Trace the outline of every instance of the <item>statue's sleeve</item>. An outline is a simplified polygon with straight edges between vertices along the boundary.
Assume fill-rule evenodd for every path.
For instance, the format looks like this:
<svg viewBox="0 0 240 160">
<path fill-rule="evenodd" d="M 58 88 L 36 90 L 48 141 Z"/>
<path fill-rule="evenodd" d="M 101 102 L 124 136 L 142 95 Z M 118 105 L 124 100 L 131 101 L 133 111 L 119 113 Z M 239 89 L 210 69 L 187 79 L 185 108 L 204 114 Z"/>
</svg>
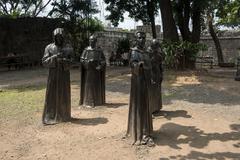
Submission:
<svg viewBox="0 0 240 160">
<path fill-rule="evenodd" d="M 88 63 L 89 65 L 88 59 L 85 57 L 87 57 L 87 53 L 86 48 L 82 53 L 82 54 L 80 58 L 80 62 L 82 67 L 88 68 Z"/>
<path fill-rule="evenodd" d="M 137 52 L 136 51 L 132 51 L 131 54 L 130 60 L 130 64 L 132 71 L 133 74 L 138 75 L 143 64 L 140 63 L 140 58 Z"/>
<path fill-rule="evenodd" d="M 43 58 L 42 59 L 42 64 L 46 67 L 52 68 L 56 67 L 56 58 L 53 54 L 53 57 L 50 52 L 50 46 L 48 45 L 45 49 Z"/>
<path fill-rule="evenodd" d="M 70 70 L 71 69 L 71 65 L 73 60 L 74 55 L 73 48 L 72 49 L 71 45 L 66 45 L 66 49 L 65 50 L 66 56 L 63 58 L 65 58 L 64 62 L 63 60 L 64 70 Z"/>
</svg>

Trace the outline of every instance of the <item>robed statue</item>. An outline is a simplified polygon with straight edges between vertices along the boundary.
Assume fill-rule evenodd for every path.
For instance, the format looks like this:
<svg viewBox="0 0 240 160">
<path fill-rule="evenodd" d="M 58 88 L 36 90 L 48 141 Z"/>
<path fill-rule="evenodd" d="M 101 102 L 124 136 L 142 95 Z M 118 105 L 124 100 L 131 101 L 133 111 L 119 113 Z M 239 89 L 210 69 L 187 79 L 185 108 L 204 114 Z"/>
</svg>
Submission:
<svg viewBox="0 0 240 160">
<path fill-rule="evenodd" d="M 237 70 L 235 75 L 235 79 L 236 81 L 240 81 L 240 57 L 238 57 L 237 60 Z"/>
<path fill-rule="evenodd" d="M 163 78 L 163 69 L 162 64 L 164 57 L 165 57 L 163 52 L 160 47 L 160 43 L 155 39 L 153 39 L 149 48 L 148 49 L 149 57 L 150 55 L 152 69 L 151 73 L 151 84 L 149 90 L 149 102 L 151 113 L 155 114 L 159 114 L 159 113 L 162 108 L 162 100 L 161 85 Z"/>
<path fill-rule="evenodd" d="M 71 117 L 71 109 L 70 86 L 70 74 L 69 69 L 70 71 L 71 57 L 73 51 L 72 47 L 68 44 L 65 43 L 65 39 L 64 32 L 63 28 L 56 28 L 53 33 L 53 38 L 54 42 L 46 46 L 43 58 L 42 59 L 42 63 L 44 66 L 49 68 L 49 71 L 47 84 L 45 102 L 44 109 L 42 119 L 43 124 L 55 124 L 61 122 L 69 121 Z"/>
<path fill-rule="evenodd" d="M 79 104 L 85 107 L 89 107 L 91 108 L 97 106 L 103 105 L 105 102 L 105 78 L 106 62 L 105 57 L 102 50 L 100 48 L 96 47 L 97 38 L 94 36 L 90 36 L 89 41 L 89 45 L 83 52 L 80 58 L 81 67 L 80 68 L 81 72 L 80 83 L 81 88 L 80 91 L 80 100 Z"/>
<path fill-rule="evenodd" d="M 149 94 L 148 92 L 151 81 L 151 62 L 149 56 L 146 51 L 145 46 L 145 37 L 146 37 L 144 32 L 139 32 L 135 33 L 136 39 L 135 47 L 131 49 L 130 55 L 131 77 L 131 83 L 130 98 L 129 107 L 128 124 L 126 138 L 131 139 L 132 144 L 139 144 L 152 146 L 154 143 L 151 136 L 153 130 L 152 119 L 152 115 L 150 110 L 149 101 Z"/>
</svg>

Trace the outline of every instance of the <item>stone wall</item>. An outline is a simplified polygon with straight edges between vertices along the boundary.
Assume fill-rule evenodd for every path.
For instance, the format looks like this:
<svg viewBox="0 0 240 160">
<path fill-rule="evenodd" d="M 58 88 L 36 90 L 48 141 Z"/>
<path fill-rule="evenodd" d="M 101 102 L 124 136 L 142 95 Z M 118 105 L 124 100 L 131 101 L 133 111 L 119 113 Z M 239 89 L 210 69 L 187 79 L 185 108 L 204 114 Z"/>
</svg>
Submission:
<svg viewBox="0 0 240 160">
<path fill-rule="evenodd" d="M 151 25 L 144 25 L 142 26 L 137 26 L 136 30 L 145 32 L 146 34 L 146 38 L 152 38 L 152 30 Z M 156 33 L 157 39 L 160 39 L 162 37 L 161 30 L 161 26 L 159 25 L 155 25 L 156 29 Z"/>
<path fill-rule="evenodd" d="M 236 63 L 236 58 L 240 56 L 240 36 L 238 37 L 219 37 L 220 43 L 222 48 L 224 59 L 225 62 L 230 63 Z M 214 43 L 211 37 L 202 37 L 200 41 L 208 46 L 208 50 L 207 51 L 199 52 L 198 56 L 211 56 L 214 58 L 214 62 L 215 66 L 218 62 L 217 59 L 217 55 Z"/>
<path fill-rule="evenodd" d="M 61 22 L 57 19 L 39 18 L 24 18 L 12 19 L 0 18 L 0 57 L 5 56 L 9 53 L 23 54 L 28 55 L 34 60 L 40 61 L 43 55 L 44 49 L 46 45 L 52 42 L 52 32 L 55 28 L 59 26 Z M 97 45 L 102 48 L 107 59 L 109 59 L 111 53 L 116 52 L 117 48 L 117 44 L 120 39 L 128 38 L 132 43 L 134 40 L 134 32 L 114 31 L 103 31 L 95 33 L 98 37 L 98 41 Z M 236 62 L 236 57 L 240 56 L 240 35 L 234 35 L 235 36 L 221 35 L 224 37 L 219 37 L 223 52 L 225 62 Z M 201 42 L 208 46 L 208 51 L 200 52 L 198 56 L 210 56 L 214 57 L 214 64 L 217 64 L 217 56 L 215 46 L 213 41 L 210 36 L 205 36 L 201 38 Z M 149 45 L 151 37 L 147 36 L 147 45 Z M 140 30 L 145 28 L 141 28 L 140 26 Z M 160 34 L 159 37 L 163 37 Z M 147 29 L 149 29 L 148 25 Z"/>
<path fill-rule="evenodd" d="M 130 32 L 116 31 L 103 31 L 95 33 L 96 34 L 98 38 L 97 45 L 98 46 L 103 49 L 106 59 L 109 60 L 109 58 L 112 52 L 114 52 L 115 53 L 117 49 L 117 45 L 119 40 L 127 38 L 131 41 L 134 39 L 134 33 Z"/>
<path fill-rule="evenodd" d="M 0 57 L 1 57 L 5 56 L 10 53 L 14 53 L 18 55 L 29 55 L 30 59 L 34 61 L 40 61 L 43 55 L 45 46 L 50 43 L 52 42 L 52 31 L 60 24 L 60 20 L 55 19 L 41 18 L 20 18 L 14 19 L 4 18 L 0 18 Z"/>
<path fill-rule="evenodd" d="M 105 31 L 96 33 L 98 36 L 98 46 L 102 48 L 104 51 L 106 58 L 108 59 L 111 53 L 112 52 L 116 52 L 117 48 L 117 43 L 119 39 L 128 38 L 131 40 L 129 41 L 134 41 L 134 33 L 136 32 L 131 32 L 111 31 Z M 236 59 L 240 54 L 240 36 L 234 37 L 228 37 L 224 36 L 226 37 L 219 37 L 220 42 L 222 47 L 225 62 L 230 62 L 236 63 Z M 214 43 L 211 37 L 209 36 L 205 36 L 201 38 L 201 43 L 203 43 L 207 45 L 208 49 L 207 51 L 203 51 L 199 52 L 198 56 L 212 56 L 214 59 L 214 63 L 216 66 L 218 62 L 217 59 L 217 55 Z M 147 37 L 146 47 L 147 46 L 148 46 L 150 42 L 151 38 Z"/>
</svg>

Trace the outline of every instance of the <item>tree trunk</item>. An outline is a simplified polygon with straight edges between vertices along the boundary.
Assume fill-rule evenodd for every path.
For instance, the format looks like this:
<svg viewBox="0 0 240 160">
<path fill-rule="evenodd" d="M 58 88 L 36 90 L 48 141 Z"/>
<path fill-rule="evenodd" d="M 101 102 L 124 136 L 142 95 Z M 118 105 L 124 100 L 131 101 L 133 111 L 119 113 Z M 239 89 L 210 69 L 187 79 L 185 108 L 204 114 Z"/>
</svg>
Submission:
<svg viewBox="0 0 240 160">
<path fill-rule="evenodd" d="M 201 8 L 194 2 L 191 4 L 189 0 L 179 0 L 176 6 L 177 23 L 182 37 L 183 41 L 185 41 L 193 43 L 199 43 L 200 39 L 201 29 Z M 195 58 L 194 54 L 191 50 L 184 50 L 184 56 L 180 57 L 179 62 L 180 62 L 179 67 L 180 69 L 188 68 L 192 69 L 195 68 Z M 191 18 L 192 20 L 192 30 L 191 32 L 189 26 L 190 18 Z"/>
<path fill-rule="evenodd" d="M 156 30 L 155 21 L 154 7 L 153 0 L 149 1 L 150 0 L 147 0 L 147 12 L 150 20 L 152 31 L 152 36 L 154 39 L 157 38 Z"/>
<path fill-rule="evenodd" d="M 183 1 L 179 0 L 176 6 L 177 25 L 178 25 L 183 41 L 190 41 L 191 33 L 189 29 L 190 13 L 190 4 L 189 0 L 187 0 Z"/>
<path fill-rule="evenodd" d="M 192 30 L 190 42 L 195 44 L 199 43 L 201 34 L 201 12 L 199 7 L 197 6 L 194 10 L 193 8 L 192 19 Z M 186 63 L 186 68 L 194 69 L 195 67 L 195 63 L 196 59 L 193 55 L 192 51 L 186 51 L 186 61 L 185 59 Z M 196 52 L 195 54 L 197 54 Z"/>
<path fill-rule="evenodd" d="M 164 40 L 167 40 L 175 42 L 179 41 L 179 38 L 176 25 L 173 16 L 173 12 L 170 0 L 159 0 L 160 7 L 162 20 L 163 30 L 163 36 Z"/>
<path fill-rule="evenodd" d="M 197 7 L 197 8 L 193 10 L 192 18 L 193 30 L 192 28 L 191 42 L 194 43 L 199 43 L 201 34 L 201 12 L 199 7 Z"/>
<path fill-rule="evenodd" d="M 209 29 L 208 27 L 211 36 L 214 42 L 217 53 L 218 61 L 218 66 L 220 63 L 224 63 L 223 55 L 221 45 L 217 36 L 214 30 L 213 24 L 212 20 L 213 22 L 213 17 L 208 13 L 207 17 L 208 21 L 208 25 Z"/>
</svg>

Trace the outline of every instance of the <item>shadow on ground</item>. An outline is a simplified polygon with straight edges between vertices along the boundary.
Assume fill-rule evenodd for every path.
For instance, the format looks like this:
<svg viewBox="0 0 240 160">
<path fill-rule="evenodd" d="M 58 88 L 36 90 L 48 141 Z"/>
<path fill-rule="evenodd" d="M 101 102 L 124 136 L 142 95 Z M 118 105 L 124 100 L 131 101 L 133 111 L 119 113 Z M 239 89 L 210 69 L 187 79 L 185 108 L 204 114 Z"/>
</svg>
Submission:
<svg viewBox="0 0 240 160">
<path fill-rule="evenodd" d="M 156 117 L 163 116 L 165 118 L 169 120 L 171 120 L 171 119 L 180 117 L 185 118 L 191 118 L 192 116 L 188 114 L 188 112 L 184 110 L 169 111 L 161 110 L 160 113 L 156 114 L 153 115 Z"/>
<path fill-rule="evenodd" d="M 224 159 L 233 160 L 238 160 L 240 159 L 239 156 L 240 158 L 240 153 L 224 152 L 217 152 L 212 154 L 208 154 L 200 152 L 195 151 L 191 151 L 188 155 L 181 155 L 171 156 L 168 158 L 159 158 L 159 160 L 226 160 Z"/>
<path fill-rule="evenodd" d="M 160 129 L 154 133 L 155 141 L 157 145 L 162 146 L 168 146 L 175 149 L 180 149 L 182 148 L 178 145 L 185 144 L 189 144 L 190 147 L 194 148 L 201 149 L 207 146 L 208 146 L 209 142 L 212 141 L 219 141 L 223 142 L 230 141 L 236 141 L 237 144 L 234 145 L 234 147 L 238 148 L 240 137 L 240 125 L 238 124 L 234 124 L 230 125 L 231 132 L 221 133 L 206 133 L 202 130 L 194 126 L 187 126 L 181 125 L 174 123 L 167 123 L 163 125 L 162 125 Z"/>
<path fill-rule="evenodd" d="M 96 118 L 84 118 L 86 119 L 73 118 L 71 119 L 71 123 L 75 124 L 86 125 L 95 125 L 104 124 L 108 122 L 108 119 L 103 117 L 98 117 Z"/>
<path fill-rule="evenodd" d="M 128 103 L 107 103 L 104 105 L 108 108 L 117 108 L 122 107 L 126 105 L 128 105 Z"/>
</svg>

